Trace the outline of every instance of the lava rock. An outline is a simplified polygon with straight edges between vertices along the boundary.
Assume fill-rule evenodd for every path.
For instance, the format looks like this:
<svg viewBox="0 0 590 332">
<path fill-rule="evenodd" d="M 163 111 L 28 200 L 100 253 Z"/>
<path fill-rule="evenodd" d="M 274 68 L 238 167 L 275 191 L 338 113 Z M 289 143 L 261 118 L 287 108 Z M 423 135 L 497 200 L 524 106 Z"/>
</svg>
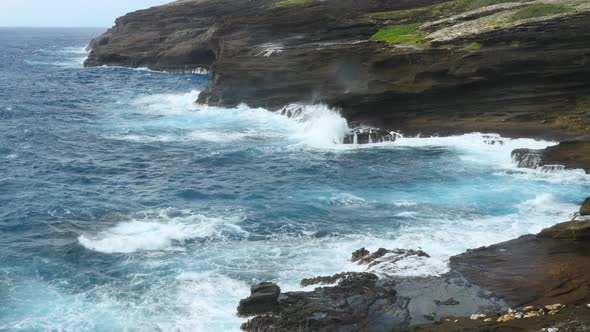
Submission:
<svg viewBox="0 0 590 332">
<path fill-rule="evenodd" d="M 411 256 L 422 257 L 430 257 L 428 254 L 421 250 L 405 249 L 397 249 L 391 250 L 380 248 L 373 253 L 371 253 L 367 250 L 365 248 L 361 248 L 353 253 L 352 262 L 356 262 L 359 264 L 368 264 L 369 268 L 379 264 L 386 263 L 395 263 Z"/>
<path fill-rule="evenodd" d="M 276 308 L 280 294 L 280 287 L 271 282 L 263 282 L 257 285 L 256 285 L 251 288 L 251 295 L 247 298 L 241 300 L 237 309 L 240 316 L 249 316 L 269 312 Z"/>
<path fill-rule="evenodd" d="M 364 247 L 357 250 L 352 253 L 352 262 L 354 262 L 358 261 L 362 258 L 370 254 L 370 251 L 366 250 Z"/>
</svg>

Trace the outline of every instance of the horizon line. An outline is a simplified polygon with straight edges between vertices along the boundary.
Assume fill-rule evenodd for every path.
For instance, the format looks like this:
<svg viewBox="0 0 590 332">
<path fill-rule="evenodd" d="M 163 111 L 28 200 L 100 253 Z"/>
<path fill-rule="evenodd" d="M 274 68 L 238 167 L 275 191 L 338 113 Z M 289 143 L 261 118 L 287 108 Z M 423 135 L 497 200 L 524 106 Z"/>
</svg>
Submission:
<svg viewBox="0 0 590 332">
<path fill-rule="evenodd" d="M 51 28 L 60 29 L 66 29 L 70 28 L 74 29 L 78 28 L 97 29 L 108 29 L 111 27 L 105 26 L 18 26 L 20 25 L 14 26 L 4 26 L 0 25 L 0 28 L 30 28 L 49 29 L 53 29 Z"/>
</svg>

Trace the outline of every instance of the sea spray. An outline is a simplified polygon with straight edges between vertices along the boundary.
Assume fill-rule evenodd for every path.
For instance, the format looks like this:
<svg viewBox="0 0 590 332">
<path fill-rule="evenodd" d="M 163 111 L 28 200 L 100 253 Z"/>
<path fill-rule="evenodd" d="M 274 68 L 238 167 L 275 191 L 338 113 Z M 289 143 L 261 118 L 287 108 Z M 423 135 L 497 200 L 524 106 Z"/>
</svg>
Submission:
<svg viewBox="0 0 590 332">
<path fill-rule="evenodd" d="M 349 130 L 348 123 L 337 110 L 331 109 L 325 105 L 298 105 L 301 111 L 296 115 L 291 118 L 299 124 L 295 133 L 291 136 L 309 146 L 319 148 L 328 148 L 342 143 L 343 138 Z"/>
</svg>

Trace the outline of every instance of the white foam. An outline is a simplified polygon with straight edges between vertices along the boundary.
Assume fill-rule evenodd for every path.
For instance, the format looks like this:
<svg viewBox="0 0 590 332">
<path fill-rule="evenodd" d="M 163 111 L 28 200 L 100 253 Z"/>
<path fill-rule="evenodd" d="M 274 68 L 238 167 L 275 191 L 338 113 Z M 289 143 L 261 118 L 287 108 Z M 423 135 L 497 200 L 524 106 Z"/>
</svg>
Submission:
<svg viewBox="0 0 590 332">
<path fill-rule="evenodd" d="M 415 201 L 403 200 L 400 200 L 392 202 L 394 206 L 400 207 L 404 207 L 415 206 L 419 203 L 413 202 Z"/>
<path fill-rule="evenodd" d="M 453 148 L 462 153 L 462 157 L 465 161 L 485 163 L 492 163 L 502 167 L 513 168 L 511 153 L 514 149 L 522 148 L 537 149 L 542 149 L 557 144 L 557 142 L 537 140 L 524 138 L 517 139 L 505 138 L 493 133 L 472 133 L 463 135 L 439 137 L 404 137 L 397 139 L 393 144 L 397 146 L 412 147 L 442 147 Z M 491 137 L 496 140 L 497 144 L 489 144 L 485 142 Z"/>
<path fill-rule="evenodd" d="M 341 143 L 348 130 L 347 122 L 337 110 L 331 109 L 324 105 L 298 105 L 302 111 L 293 119 L 259 108 L 252 108 L 242 104 L 234 108 L 214 107 L 195 103 L 200 92 L 194 90 L 186 93 L 174 94 L 157 94 L 140 96 L 130 101 L 121 101 L 121 105 L 129 104 L 131 109 L 119 109 L 119 113 L 128 112 L 150 116 L 158 115 L 158 118 L 148 119 L 137 119 L 133 122 L 118 121 L 115 125 L 126 131 L 107 134 L 108 138 L 127 140 L 136 142 L 173 141 L 189 141 L 230 142 L 252 138 L 263 138 L 270 142 L 281 140 L 286 143 L 282 146 L 304 146 L 316 148 L 331 148 L 342 147 Z M 146 128 L 162 130 L 162 133 L 137 133 L 135 128 Z M 182 128 L 182 133 L 178 134 L 169 131 Z"/>
<path fill-rule="evenodd" d="M 147 251 L 156 250 L 182 250 L 181 246 L 176 248 L 175 243 L 182 244 L 185 240 L 209 237 L 220 234 L 220 226 L 229 223 L 234 223 L 238 221 L 235 217 L 226 219 L 214 217 L 208 217 L 188 211 L 183 211 L 179 213 L 172 213 L 168 210 L 157 210 L 141 214 L 137 216 L 131 216 L 133 220 L 122 222 L 111 228 L 94 235 L 81 235 L 78 239 L 81 245 L 89 249 L 105 253 L 131 253 L 143 250 Z"/>
<path fill-rule="evenodd" d="M 292 105 L 289 107 L 299 107 L 302 111 L 291 119 L 299 124 L 291 137 L 299 141 L 305 145 L 316 148 L 332 148 L 341 144 L 345 135 L 349 130 L 348 123 L 337 110 L 332 109 L 325 105 Z"/>
<path fill-rule="evenodd" d="M 416 211 L 406 211 L 395 214 L 398 217 L 414 217 L 418 215 L 418 212 Z"/>
<path fill-rule="evenodd" d="M 519 212 L 498 216 L 475 215 L 468 217 L 443 217 L 439 218 L 428 216 L 420 222 L 406 227 L 388 244 L 386 248 L 421 249 L 430 254 L 430 258 L 403 260 L 391 266 L 375 267 L 376 271 L 381 273 L 400 276 L 440 275 L 448 272 L 448 261 L 451 256 L 462 253 L 466 250 L 494 244 L 513 239 L 525 234 L 534 234 L 559 222 L 569 220 L 572 212 L 578 209 L 577 205 L 558 201 L 552 193 L 541 193 L 532 198 L 521 202 L 515 205 Z M 418 212 L 415 217 L 421 217 Z M 376 246 L 370 246 L 375 250 Z"/>
<path fill-rule="evenodd" d="M 140 111 L 148 113 L 154 113 L 166 115 L 177 114 L 184 114 L 188 112 L 198 110 L 198 105 L 195 103 L 200 93 L 200 90 L 192 90 L 186 93 L 170 94 L 153 94 L 140 96 L 130 102 L 131 105 L 137 107 Z"/>
<path fill-rule="evenodd" d="M 333 204 L 338 205 L 359 205 L 367 203 L 367 201 L 366 200 L 362 198 L 349 193 L 338 193 L 328 198 L 328 201 Z"/>
<path fill-rule="evenodd" d="M 214 271 L 204 272 L 183 272 L 177 277 L 179 292 L 176 300 L 179 306 L 187 310 L 187 315 L 181 316 L 176 319 L 159 325 L 160 329 L 164 331 L 238 331 L 243 320 L 234 315 L 237 302 L 249 295 L 249 285 L 241 281 L 236 280 Z"/>
</svg>

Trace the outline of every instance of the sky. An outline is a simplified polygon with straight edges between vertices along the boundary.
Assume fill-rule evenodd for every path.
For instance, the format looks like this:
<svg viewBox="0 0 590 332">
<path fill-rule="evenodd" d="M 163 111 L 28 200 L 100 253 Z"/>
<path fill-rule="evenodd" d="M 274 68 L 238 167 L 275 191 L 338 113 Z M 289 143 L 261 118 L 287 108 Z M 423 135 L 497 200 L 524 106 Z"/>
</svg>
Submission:
<svg viewBox="0 0 590 332">
<path fill-rule="evenodd" d="M 116 18 L 129 12 L 171 2 L 174 0 L 0 0 L 0 26 L 10 27 L 110 27 L 113 25 Z"/>
</svg>

